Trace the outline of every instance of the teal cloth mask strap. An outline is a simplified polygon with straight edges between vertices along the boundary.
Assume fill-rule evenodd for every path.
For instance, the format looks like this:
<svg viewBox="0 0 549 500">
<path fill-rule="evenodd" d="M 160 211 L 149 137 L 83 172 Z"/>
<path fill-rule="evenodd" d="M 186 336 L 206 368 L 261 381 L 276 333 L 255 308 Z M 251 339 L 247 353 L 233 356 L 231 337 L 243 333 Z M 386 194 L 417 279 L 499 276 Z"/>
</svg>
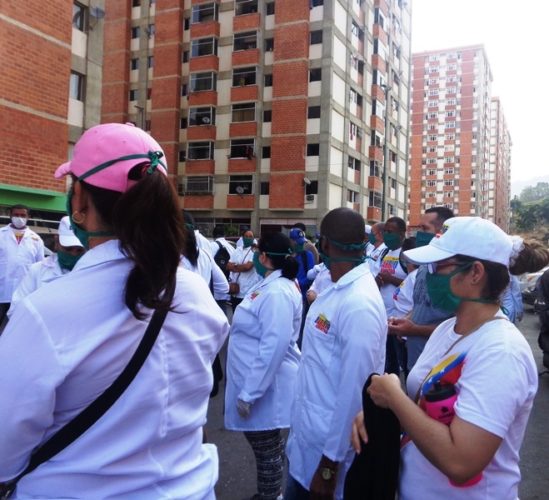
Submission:
<svg viewBox="0 0 549 500">
<path fill-rule="evenodd" d="M 335 240 L 325 237 L 329 242 L 338 248 L 347 251 L 361 251 L 365 250 L 366 246 L 366 242 L 356 243 L 341 243 Z"/>
<path fill-rule="evenodd" d="M 143 158 L 148 159 L 150 164 L 146 171 L 150 175 L 157 169 L 160 164 L 167 172 L 166 164 L 159 159 L 163 157 L 162 151 L 149 151 L 148 153 L 128 155 L 116 158 L 103 163 L 95 167 L 78 177 L 77 179 L 81 181 L 102 170 L 107 168 L 116 163 L 123 161 Z"/>
</svg>

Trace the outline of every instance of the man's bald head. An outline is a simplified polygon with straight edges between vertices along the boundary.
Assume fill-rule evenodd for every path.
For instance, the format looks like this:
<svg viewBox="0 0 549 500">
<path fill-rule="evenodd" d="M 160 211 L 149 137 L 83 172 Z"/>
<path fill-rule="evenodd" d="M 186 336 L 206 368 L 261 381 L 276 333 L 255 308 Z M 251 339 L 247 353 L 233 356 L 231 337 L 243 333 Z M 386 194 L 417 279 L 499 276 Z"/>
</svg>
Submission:
<svg viewBox="0 0 549 500">
<path fill-rule="evenodd" d="M 353 210 L 344 207 L 340 207 L 332 210 L 326 214 L 321 223 L 321 234 L 329 239 L 341 244 L 361 244 L 364 239 L 364 220 L 360 214 Z"/>
</svg>

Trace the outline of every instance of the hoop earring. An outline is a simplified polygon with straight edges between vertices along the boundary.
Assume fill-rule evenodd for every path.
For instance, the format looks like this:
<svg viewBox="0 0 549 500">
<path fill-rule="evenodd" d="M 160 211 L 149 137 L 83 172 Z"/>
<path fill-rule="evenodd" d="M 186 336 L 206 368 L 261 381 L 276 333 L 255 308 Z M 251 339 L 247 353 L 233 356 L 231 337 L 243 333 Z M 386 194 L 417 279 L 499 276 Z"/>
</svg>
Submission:
<svg viewBox="0 0 549 500">
<path fill-rule="evenodd" d="M 85 219 L 85 215 L 78 211 L 74 211 L 71 216 L 74 223 L 78 224 L 82 224 L 83 223 Z"/>
</svg>

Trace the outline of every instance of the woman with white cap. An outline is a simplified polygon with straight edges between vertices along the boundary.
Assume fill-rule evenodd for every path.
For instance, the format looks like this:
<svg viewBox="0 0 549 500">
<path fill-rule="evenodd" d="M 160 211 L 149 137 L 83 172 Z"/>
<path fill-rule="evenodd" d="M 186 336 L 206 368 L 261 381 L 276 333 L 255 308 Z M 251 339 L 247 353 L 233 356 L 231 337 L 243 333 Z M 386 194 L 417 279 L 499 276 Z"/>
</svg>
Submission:
<svg viewBox="0 0 549 500">
<path fill-rule="evenodd" d="M 500 310 L 499 297 L 509 281 L 509 272 L 542 266 L 549 261 L 549 254 L 510 237 L 491 222 L 477 217 L 458 217 L 446 221 L 441 236 L 433 239 L 429 245 L 404 252 L 406 258 L 415 263 L 430 265 L 430 273 L 427 278 L 427 289 L 432 302 L 438 307 L 455 312 L 455 317 L 443 322 L 433 333 L 407 380 L 408 396 L 401 388 L 399 379 L 393 375 L 374 376 L 368 392 L 377 405 L 391 410 L 398 418 L 405 433 L 401 450 L 402 467 L 400 476 L 399 499 L 517 499 L 519 478 L 519 452 L 538 384 L 537 370 L 530 347 L 524 337 Z M 356 449 L 360 449 L 360 435 L 364 441 L 367 437 L 359 415 L 354 423 L 353 442 Z"/>
<path fill-rule="evenodd" d="M 15 304 L 28 295 L 42 286 L 55 280 L 70 272 L 85 251 L 82 244 L 74 234 L 70 228 L 69 216 L 65 216 L 61 220 L 58 228 L 58 232 L 55 236 L 55 253 L 47 257 L 43 260 L 32 265 L 23 279 L 14 292 L 8 316 L 11 317 Z"/>
<path fill-rule="evenodd" d="M 212 383 L 211 364 L 227 333 L 228 324 L 201 277 L 178 266 L 185 244 L 184 224 L 160 145 L 144 131 L 127 124 L 103 124 L 87 130 L 75 146 L 73 159 L 59 168 L 55 177 L 70 175 L 73 181 L 67 204 L 72 228 L 87 251 L 69 275 L 46 286 L 20 302 L 0 339 L 0 422 L 0 482 L 20 477 L 15 497 L 66 498 L 215 498 L 213 489 L 219 472 L 215 446 L 203 443 L 203 430 Z M 83 432 L 82 427 L 35 469 L 19 477 L 46 447 L 41 445 L 81 419 L 82 414 L 92 424 Z M 89 418 L 87 411 L 90 407 L 97 413 L 94 401 L 102 401 L 102 418 Z M 106 403 L 99 397 L 102 393 L 116 396 Z M 127 379 L 120 379 L 130 368 L 133 373 Z"/>
</svg>

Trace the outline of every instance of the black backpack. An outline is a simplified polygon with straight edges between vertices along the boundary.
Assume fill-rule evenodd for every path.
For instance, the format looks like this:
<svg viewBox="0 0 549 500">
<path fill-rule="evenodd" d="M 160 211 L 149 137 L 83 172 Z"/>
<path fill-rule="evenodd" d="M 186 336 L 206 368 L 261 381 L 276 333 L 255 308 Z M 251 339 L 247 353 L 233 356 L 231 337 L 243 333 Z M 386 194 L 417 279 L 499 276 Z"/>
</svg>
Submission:
<svg viewBox="0 0 549 500">
<path fill-rule="evenodd" d="M 219 247 L 219 248 L 214 257 L 214 261 L 223 272 L 228 280 L 230 272 L 227 269 L 227 265 L 230 259 L 230 255 L 227 249 L 219 241 L 215 241 Z"/>
</svg>

